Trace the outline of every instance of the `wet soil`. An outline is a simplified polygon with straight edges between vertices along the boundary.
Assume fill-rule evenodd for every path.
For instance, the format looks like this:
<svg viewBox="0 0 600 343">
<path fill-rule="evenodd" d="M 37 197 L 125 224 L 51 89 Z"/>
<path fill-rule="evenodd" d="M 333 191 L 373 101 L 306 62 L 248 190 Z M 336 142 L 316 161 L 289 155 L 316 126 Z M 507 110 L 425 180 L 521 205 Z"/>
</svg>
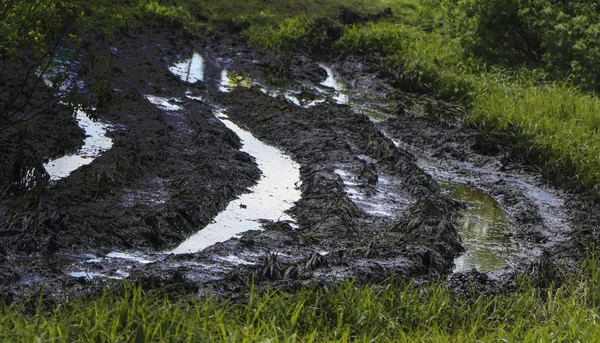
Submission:
<svg viewBox="0 0 600 343">
<path fill-rule="evenodd" d="M 333 97 L 309 108 L 299 107 L 282 96 L 268 96 L 258 87 L 237 87 L 226 93 L 218 90 L 222 69 L 266 83 L 281 66 L 278 57 L 249 48 L 241 38 L 222 34 L 191 42 L 174 29 L 149 27 L 136 32 L 127 32 L 111 43 L 85 36 L 86 48 L 80 51 L 86 71 L 80 78 L 89 87 L 101 81 L 110 84 L 108 111 L 101 116 L 112 124 L 113 147 L 90 163 L 37 193 L 34 202 L 23 200 L 33 195 L 5 193 L 0 204 L 0 294 L 9 301 L 43 287 L 58 296 L 73 292 L 92 293 L 113 279 L 130 278 L 148 287 L 177 288 L 191 292 L 241 296 L 253 282 L 257 287 L 282 287 L 289 290 L 308 284 L 326 284 L 347 278 L 376 283 L 394 275 L 425 281 L 451 275 L 456 258 L 465 251 L 458 230 L 465 205 L 443 187 L 443 180 L 466 184 L 491 196 L 508 216 L 510 242 L 536 254 L 511 256 L 507 268 L 486 274 L 475 271 L 453 274 L 451 282 L 459 290 L 474 280 L 484 292 L 505 289 L 516 272 L 525 271 L 547 276 L 562 266 L 574 267 L 590 242 L 597 242 L 598 205 L 548 186 L 540 175 L 518 160 L 508 141 L 461 125 L 449 115 L 457 108 L 432 99 L 400 93 L 365 62 L 351 57 L 330 63 L 352 92 L 359 94 L 360 104 L 392 101 L 392 107 L 381 107 L 376 121 L 366 107 L 338 104 Z M 241 151 L 240 139 L 215 116 L 215 105 L 225 108 L 231 120 L 261 140 L 284 151 L 300 165 L 301 198 L 289 212 L 297 226 L 285 221 L 262 222 L 263 230 L 253 230 L 193 254 L 163 254 L 212 221 L 234 199 L 259 181 L 260 171 L 253 157 Z M 73 118 L 64 114 L 35 118 L 41 123 L 26 148 L 42 161 L 78 149 L 84 139 Z M 293 57 L 287 79 L 279 79 L 277 86 L 312 94 L 307 84 L 318 84 L 326 80 L 327 72 L 307 56 Z M 191 57 L 193 51 L 200 51 L 206 59 L 204 80 L 185 84 L 168 67 Z M 168 99 L 173 106 L 158 106 L 149 101 L 152 95 Z M 54 127 L 57 134 L 43 139 L 41 127 Z M 3 177 L 11 172 L 9 167 L 2 167 Z M 4 139 L 16 142 L 16 133 Z M 123 250 L 133 255 L 110 253 Z"/>
<path fill-rule="evenodd" d="M 515 142 L 509 135 L 485 133 L 462 122 L 460 118 L 465 109 L 421 94 L 408 94 L 394 88 L 394 81 L 376 76 L 383 74 L 358 58 L 348 58 L 338 62 L 337 70 L 365 103 L 375 100 L 385 104 L 384 98 L 395 105 L 391 108 L 370 110 L 364 107 L 363 112 L 371 117 L 379 128 L 398 145 L 416 158 L 420 167 L 439 182 L 453 193 L 452 188 L 469 188 L 468 193 L 482 193 L 494 200 L 508 217 L 509 227 L 505 234 L 512 247 L 521 251 L 509 257 L 504 268 L 485 273 L 473 270 L 452 274 L 450 286 L 467 291 L 471 287 L 492 293 L 506 291 L 514 287 L 512 281 L 515 274 L 519 272 L 529 273 L 544 286 L 551 282 L 560 283 L 570 271 L 574 271 L 584 255 L 599 243 L 595 228 L 598 224 L 600 211 L 594 197 L 568 191 L 550 183 L 540 171 L 531 166 L 520 142 Z"/>
</svg>

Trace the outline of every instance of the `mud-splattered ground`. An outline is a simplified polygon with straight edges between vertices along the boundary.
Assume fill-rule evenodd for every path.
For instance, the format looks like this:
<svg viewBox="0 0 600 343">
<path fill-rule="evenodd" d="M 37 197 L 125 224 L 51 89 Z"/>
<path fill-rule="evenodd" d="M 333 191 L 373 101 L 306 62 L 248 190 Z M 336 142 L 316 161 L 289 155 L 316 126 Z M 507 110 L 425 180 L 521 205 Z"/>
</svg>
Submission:
<svg viewBox="0 0 600 343">
<path fill-rule="evenodd" d="M 193 292 L 239 295 L 253 282 L 260 287 L 268 285 L 292 289 L 311 283 L 327 284 L 347 277 L 376 283 L 394 274 L 421 280 L 447 276 L 453 272 L 455 259 L 465 251 L 459 233 L 465 203 L 454 199 L 444 183 L 464 184 L 485 193 L 505 211 L 510 225 L 505 237 L 516 247 L 531 254 L 512 253 L 503 269 L 486 274 L 472 271 L 451 276 L 458 290 L 473 279 L 483 290 L 494 291 L 506 286 L 516 271 L 550 272 L 562 264 L 573 267 L 589 243 L 596 242 L 597 205 L 544 184 L 543 179 L 515 157 L 508 140 L 463 127 L 450 116 L 460 109 L 434 100 L 399 92 L 361 60 L 350 58 L 329 63 L 347 86 L 349 104 L 337 104 L 333 95 L 309 108 L 298 106 L 282 95 L 269 97 L 261 88 L 279 67 L 277 58 L 251 49 L 239 38 L 219 34 L 193 43 L 172 30 L 148 28 L 106 44 L 87 36 L 88 48 L 80 53 L 88 71 L 80 77 L 87 86 L 101 81 L 110 84 L 110 111 L 102 116 L 112 124 L 113 147 L 86 166 L 48 187 L 32 202 L 19 195 L 4 193 L 0 207 L 0 290 L 7 301 L 42 287 L 57 294 L 92 291 L 110 279 L 132 278 L 149 287 L 174 287 Z M 262 141 L 279 148 L 300 164 L 300 199 L 289 212 L 296 225 L 287 221 L 263 222 L 263 230 L 253 230 L 193 254 L 163 254 L 206 225 L 236 197 L 247 191 L 261 176 L 252 156 L 240 151 L 240 139 L 215 116 L 215 105 L 224 108 L 230 119 Z M 83 138 L 72 118 L 65 114 L 37 118 L 29 130 L 38 134 L 27 141 L 36 157 L 46 159 L 77 150 Z M 327 79 L 325 70 L 307 56 L 294 57 L 288 79 L 279 80 L 277 87 L 295 90 L 308 100 L 322 95 L 313 87 Z M 205 57 L 204 81 L 185 83 L 168 70 L 170 66 L 192 56 L 193 49 Z M 228 93 L 219 90 L 223 69 L 257 82 L 252 87 L 233 87 Z M 173 106 L 157 106 L 148 99 L 160 97 Z M 46 136 L 41 127 L 55 127 L 55 134 Z M 10 175 L 8 158 L 1 175 Z"/>
</svg>

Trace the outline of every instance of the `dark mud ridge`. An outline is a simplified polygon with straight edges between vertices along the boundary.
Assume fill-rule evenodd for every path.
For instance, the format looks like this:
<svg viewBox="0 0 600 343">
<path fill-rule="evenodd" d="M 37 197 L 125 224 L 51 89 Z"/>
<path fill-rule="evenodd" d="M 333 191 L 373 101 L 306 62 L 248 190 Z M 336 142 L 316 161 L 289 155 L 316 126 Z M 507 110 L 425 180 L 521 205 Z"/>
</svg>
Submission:
<svg viewBox="0 0 600 343">
<path fill-rule="evenodd" d="M 57 295 L 93 292 L 112 280 L 133 279 L 148 287 L 163 287 L 238 296 L 252 284 L 292 290 L 307 284 L 327 284 L 347 278 L 376 283 L 393 275 L 421 280 L 450 276 L 458 289 L 475 280 L 482 290 L 494 292 L 506 286 L 517 271 L 545 273 L 576 264 L 588 243 L 596 241 L 597 206 L 545 185 L 541 177 L 513 158 L 509 142 L 438 118 L 455 110 L 450 104 L 399 92 L 365 64 L 353 58 L 330 62 L 330 69 L 305 56 L 295 56 L 288 77 L 275 86 L 267 84 L 279 58 L 250 49 L 238 38 L 218 35 L 193 43 L 163 28 L 129 34 L 108 46 L 89 37 L 87 50 L 79 52 L 83 63 L 92 65 L 80 79 L 87 86 L 102 80 L 110 83 L 110 111 L 100 119 L 108 123 L 112 146 L 89 163 L 50 183 L 32 199 L 32 192 L 9 192 L 11 182 L 6 182 L 0 208 L 0 293 L 10 301 L 43 288 Z M 25 138 L 31 159 L 48 161 L 79 150 L 84 143 L 82 131 L 64 109 L 60 115 L 38 117 L 28 129 L 35 134 Z M 274 175 L 297 173 L 295 181 L 266 191 L 264 198 L 251 196 Z M 180 244 L 198 231 L 204 242 L 189 248 Z M 1 171 L 7 181 L 14 164 L 8 158 Z M 269 161 L 286 164 L 268 169 Z M 17 142 L 17 131 L 5 141 Z M 50 126 L 55 134 L 41 135 Z M 275 160 L 262 158 L 268 150 Z M 274 184 L 288 182 L 285 175 Z M 224 222 L 221 216 L 235 213 Z"/>
</svg>

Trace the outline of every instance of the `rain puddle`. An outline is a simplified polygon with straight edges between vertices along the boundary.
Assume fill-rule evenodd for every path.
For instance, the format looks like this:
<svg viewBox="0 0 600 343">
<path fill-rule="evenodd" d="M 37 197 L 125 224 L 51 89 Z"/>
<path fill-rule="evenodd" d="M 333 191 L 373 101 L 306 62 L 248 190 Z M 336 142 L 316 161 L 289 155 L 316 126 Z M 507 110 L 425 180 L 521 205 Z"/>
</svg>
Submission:
<svg viewBox="0 0 600 343">
<path fill-rule="evenodd" d="M 297 187 L 300 179 L 299 165 L 275 147 L 269 146 L 257 139 L 249 132 L 244 130 L 228 119 L 224 112 L 220 111 L 217 116 L 225 125 L 239 136 L 243 145 L 241 150 L 254 157 L 263 175 L 256 185 L 250 189 L 251 193 L 243 194 L 237 199 L 230 202 L 226 209 L 214 218 L 213 222 L 189 238 L 171 252 L 176 254 L 197 252 L 218 242 L 222 242 L 246 231 L 261 229 L 261 221 L 286 221 L 293 223 L 293 219 L 285 213 L 300 199 L 301 193 Z"/>
<path fill-rule="evenodd" d="M 232 89 L 236 87 L 245 87 L 250 88 L 254 84 L 253 80 L 244 76 L 240 74 L 234 73 L 229 73 L 227 69 L 223 69 L 221 72 L 221 76 L 219 88 L 220 92 L 228 92 Z"/>
<path fill-rule="evenodd" d="M 66 155 L 56 159 L 51 160 L 43 165 L 50 176 L 50 181 L 56 181 L 66 177 L 72 172 L 82 166 L 89 164 L 97 157 L 112 147 L 113 143 L 112 139 L 106 136 L 111 126 L 105 123 L 92 121 L 85 112 L 78 110 L 76 116 L 79 127 L 83 129 L 87 136 L 84 141 L 84 145 L 75 153 L 71 155 Z"/>
<path fill-rule="evenodd" d="M 409 196 L 401 193 L 397 190 L 401 189 L 401 181 L 391 177 L 380 176 L 375 185 L 367 186 L 358 180 L 355 173 L 351 172 L 346 166 L 339 166 L 334 171 L 342 180 L 344 184 L 344 190 L 347 195 L 357 207 L 367 214 L 378 217 L 394 218 L 408 210 L 415 202 L 409 200 Z"/>
<path fill-rule="evenodd" d="M 144 95 L 145 98 L 151 103 L 160 109 L 164 111 L 178 111 L 183 109 L 182 100 L 177 98 L 168 98 L 151 95 Z"/>
<path fill-rule="evenodd" d="M 176 63 L 172 66 L 168 68 L 173 74 L 179 76 L 182 81 L 189 83 L 194 83 L 200 81 L 204 81 L 205 61 L 203 57 L 198 52 L 194 51 L 192 57 L 188 59 L 181 62 Z"/>
<path fill-rule="evenodd" d="M 241 150 L 253 156 L 262 173 L 262 177 L 255 186 L 250 189 L 250 193 L 244 194 L 229 203 L 226 209 L 214 218 L 213 222 L 169 252 L 177 254 L 197 252 L 217 243 L 225 241 L 246 231 L 261 229 L 261 222 L 270 221 L 287 221 L 293 224 L 294 220 L 286 213 L 302 195 L 297 187 L 300 181 L 299 165 L 278 149 L 268 145 L 255 138 L 251 133 L 242 129 L 228 118 L 224 110 L 216 108 L 216 116 L 224 125 L 237 134 L 243 145 Z M 196 51 L 191 59 L 177 64 L 169 70 L 177 75 L 183 80 L 189 82 L 191 75 L 196 75 L 197 80 L 204 80 L 205 60 Z M 209 80 L 218 83 L 220 92 L 228 92 L 234 87 L 243 86 L 248 87 L 254 84 L 252 80 L 238 74 L 229 73 L 225 68 L 220 71 L 220 80 Z M 161 105 L 167 107 L 164 101 L 160 101 Z"/>
<path fill-rule="evenodd" d="M 106 136 L 106 135 L 112 127 L 110 124 L 91 120 L 87 113 L 79 109 L 76 112 L 76 119 L 79 127 L 85 131 L 86 137 L 83 145 L 78 151 L 71 155 L 67 155 L 51 160 L 44 164 L 44 167 L 48 173 L 51 181 L 56 181 L 66 177 L 71 173 L 80 167 L 91 163 L 93 160 L 112 147 L 113 143 L 112 139 Z M 52 87 L 54 77 L 60 73 L 66 75 L 67 79 L 63 82 L 59 88 L 59 95 L 64 93 L 71 87 L 82 89 L 84 86 L 82 82 L 77 80 L 77 75 L 69 71 L 71 64 L 68 59 L 59 57 L 53 62 L 53 66 L 44 74 L 43 79 L 48 86 Z"/>
<path fill-rule="evenodd" d="M 484 192 L 471 187 L 467 184 L 443 182 L 442 186 L 449 196 L 466 204 L 467 208 L 461 211 L 462 218 L 458 229 L 467 252 L 456 259 L 454 272 L 470 270 L 474 268 L 482 272 L 487 272 L 499 269 L 505 266 L 510 257 L 520 253 L 520 250 L 514 247 L 514 242 L 505 234 L 509 232 L 510 226 L 509 219 L 497 202 Z"/>
<path fill-rule="evenodd" d="M 75 262 L 65 274 L 77 278 L 93 279 L 95 278 L 114 279 L 123 279 L 128 277 L 136 265 L 153 263 L 156 258 L 137 253 L 112 252 L 105 255 L 98 256 L 93 254 L 75 255 L 67 256 L 70 260 Z"/>
<path fill-rule="evenodd" d="M 324 69 L 327 73 L 327 79 L 320 84 L 326 87 L 332 88 L 334 90 L 333 99 L 336 103 L 343 104 L 349 104 L 349 96 L 346 89 L 345 85 L 335 76 L 331 68 L 322 64 L 319 64 L 320 67 Z"/>
</svg>

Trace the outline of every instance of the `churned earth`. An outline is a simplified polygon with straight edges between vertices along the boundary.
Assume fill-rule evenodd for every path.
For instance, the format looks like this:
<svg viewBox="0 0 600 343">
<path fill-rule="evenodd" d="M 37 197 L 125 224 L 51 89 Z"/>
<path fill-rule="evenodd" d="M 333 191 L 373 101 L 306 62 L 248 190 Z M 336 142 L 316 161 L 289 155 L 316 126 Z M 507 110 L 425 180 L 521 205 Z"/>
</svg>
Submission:
<svg viewBox="0 0 600 343">
<path fill-rule="evenodd" d="M 251 286 L 292 289 L 311 284 L 327 284 L 347 278 L 376 283 L 394 275 L 422 281 L 449 276 L 458 290 L 474 283 L 490 293 L 506 289 L 517 271 L 550 275 L 565 266 L 573 269 L 589 243 L 597 241 L 598 205 L 546 184 L 542 176 L 517 157 L 519 153 L 507 137 L 484 134 L 457 121 L 461 108 L 426 97 L 401 92 L 366 61 L 352 57 L 332 58 L 294 55 L 285 75 L 273 83 L 273 70 L 281 70 L 281 58 L 248 47 L 243 38 L 222 33 L 194 42 L 172 29 L 149 27 L 108 42 L 85 36 L 78 78 L 85 85 L 108 84 L 110 90 L 101 100 L 109 104 L 100 119 L 110 124 L 112 147 L 68 176 L 48 184 L 32 201 L 29 193 L 4 192 L 0 206 L 0 292 L 7 301 L 44 289 L 60 298 L 66 294 L 95 292 L 109 282 L 129 279 L 141 281 L 144 286 L 183 289 L 190 292 L 240 296 Z M 269 174 L 262 161 L 260 144 L 298 168 L 298 178 L 284 188 L 297 191 L 297 201 L 286 200 L 289 210 L 272 218 L 244 218 L 241 235 L 223 236 L 206 247 L 182 251 L 177 247 L 193 234 L 220 224 L 219 214 L 234 210 L 239 217 L 257 207 L 275 207 L 265 200 L 233 200 L 254 191 Z M 60 115 L 36 117 L 29 130 L 36 133 L 26 138 L 35 158 L 46 161 L 76 151 L 83 143 L 83 133 L 65 110 Z M 2 175 L 12 175 L 15 147 L 3 156 Z M 17 147 L 17 131 L 3 139 Z M 248 149 L 251 139 L 259 150 Z M 6 180 L 3 189 L 11 188 Z"/>
</svg>

